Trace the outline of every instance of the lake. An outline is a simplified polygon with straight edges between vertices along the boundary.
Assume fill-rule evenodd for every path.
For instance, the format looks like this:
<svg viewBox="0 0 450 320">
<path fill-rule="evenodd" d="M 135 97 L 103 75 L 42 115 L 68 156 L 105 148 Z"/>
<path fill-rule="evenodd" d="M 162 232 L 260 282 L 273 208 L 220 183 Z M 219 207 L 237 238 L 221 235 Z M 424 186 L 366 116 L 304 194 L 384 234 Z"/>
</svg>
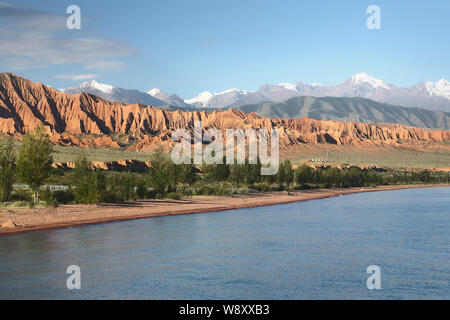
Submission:
<svg viewBox="0 0 450 320">
<path fill-rule="evenodd" d="M 219 212 L 154 218 L 35 232 L 0 237 L 0 299 L 450 299 L 450 187 L 387 191 L 355 194 L 326 199 L 272 206 Z M 77 264 L 81 270 L 81 290 L 68 290 L 66 286 L 66 267 Z M 381 290 L 368 290 L 365 280 L 371 275 L 366 272 L 369 265 L 378 265 L 381 271 Z"/>
</svg>

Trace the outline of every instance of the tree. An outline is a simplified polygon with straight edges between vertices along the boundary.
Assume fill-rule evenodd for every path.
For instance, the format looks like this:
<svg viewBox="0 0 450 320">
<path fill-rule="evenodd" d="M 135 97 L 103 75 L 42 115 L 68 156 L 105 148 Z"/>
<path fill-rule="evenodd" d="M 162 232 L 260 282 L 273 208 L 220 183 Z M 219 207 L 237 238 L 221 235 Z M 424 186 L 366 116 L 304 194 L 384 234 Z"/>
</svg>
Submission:
<svg viewBox="0 0 450 320">
<path fill-rule="evenodd" d="M 228 180 L 232 183 L 237 187 L 244 182 L 245 176 L 245 169 L 243 165 L 234 163 L 229 165 L 229 173 Z"/>
<path fill-rule="evenodd" d="M 280 161 L 278 171 L 275 176 L 275 180 L 280 186 L 283 185 L 283 184 L 285 180 L 285 175 L 284 162 L 282 161 Z"/>
<path fill-rule="evenodd" d="M 301 185 L 302 186 L 306 184 L 307 183 L 311 183 L 312 181 L 313 172 L 312 168 L 305 164 L 304 164 L 296 168 L 295 175 L 295 181 L 297 185 Z"/>
<path fill-rule="evenodd" d="M 230 174 L 230 166 L 225 163 L 225 157 L 223 163 L 205 164 L 205 162 L 202 166 L 202 175 L 204 180 L 209 183 L 218 182 L 222 182 L 227 180 Z"/>
<path fill-rule="evenodd" d="M 30 133 L 25 134 L 23 142 L 18 154 L 17 165 L 17 171 L 18 177 L 26 183 L 30 187 L 33 192 L 34 198 L 34 204 L 38 203 L 39 199 L 38 190 L 45 182 L 50 175 L 51 167 L 53 160 L 52 154 L 53 150 L 49 137 L 43 126 L 39 126 L 37 129 Z"/>
<path fill-rule="evenodd" d="M 92 172 L 92 165 L 88 160 L 84 152 L 80 152 L 75 163 L 75 167 L 72 174 L 73 182 L 74 187 L 75 185 L 75 198 L 77 202 L 85 204 L 89 203 L 89 188 Z"/>
<path fill-rule="evenodd" d="M 185 184 L 191 185 L 196 181 L 197 177 L 197 170 L 193 164 L 181 164 L 180 167 L 179 182 Z"/>
<path fill-rule="evenodd" d="M 12 187 L 15 180 L 16 160 L 16 156 L 14 148 L 14 143 L 11 138 L 7 138 L 0 141 L 0 201 L 4 202 L 8 201 L 10 197 L 12 191 Z"/>
<path fill-rule="evenodd" d="M 87 204 L 92 204 L 100 202 L 100 193 L 106 189 L 106 177 L 105 172 L 99 169 L 94 169 L 91 162 L 89 162 L 86 155 L 83 151 L 78 155 L 72 175 L 72 182 L 75 187 L 75 198 L 78 203 Z M 119 179 L 119 184 L 123 181 Z"/>
<path fill-rule="evenodd" d="M 120 180 L 119 187 L 119 197 L 124 201 L 135 200 L 136 195 L 134 189 L 135 185 L 134 184 L 134 179 L 135 181 L 133 174 L 129 172 L 120 175 L 121 182 Z"/>
<path fill-rule="evenodd" d="M 92 172 L 90 176 L 89 195 L 89 203 L 93 204 L 95 203 L 99 203 L 100 199 L 100 193 L 105 190 L 107 190 L 107 181 L 105 172 L 102 170 L 97 168 Z"/>
<path fill-rule="evenodd" d="M 291 162 L 289 160 L 285 160 L 284 163 L 283 170 L 284 168 L 284 182 L 287 184 L 288 188 L 293 181 L 294 179 L 294 171 L 293 171 Z"/>
<path fill-rule="evenodd" d="M 151 166 L 148 173 L 149 177 L 149 185 L 154 188 L 155 191 L 161 195 L 165 195 L 167 193 L 170 186 L 177 183 L 178 179 L 178 166 L 172 163 L 172 162 L 166 153 L 161 149 L 156 149 L 152 154 L 150 160 Z"/>
</svg>

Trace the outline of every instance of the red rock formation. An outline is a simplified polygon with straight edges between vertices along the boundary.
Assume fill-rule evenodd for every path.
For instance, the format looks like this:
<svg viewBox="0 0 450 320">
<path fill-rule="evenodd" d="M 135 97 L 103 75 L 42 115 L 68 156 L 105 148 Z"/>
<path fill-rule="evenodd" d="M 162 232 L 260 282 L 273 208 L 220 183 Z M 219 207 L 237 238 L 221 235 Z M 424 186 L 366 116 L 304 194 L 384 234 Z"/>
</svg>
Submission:
<svg viewBox="0 0 450 320">
<path fill-rule="evenodd" d="M 217 128 L 222 131 L 231 128 L 238 129 L 261 128 L 268 129 L 277 128 L 280 133 L 280 146 L 285 147 L 304 143 L 315 144 L 320 143 L 357 145 L 361 146 L 380 145 L 398 145 L 402 143 L 416 144 L 441 142 L 450 140 L 450 131 L 432 131 L 395 124 L 366 124 L 362 123 L 313 120 L 309 118 L 297 119 L 271 119 L 261 117 L 253 113 L 247 114 L 233 110 L 208 112 L 202 111 L 189 112 L 173 111 L 135 104 L 112 103 L 92 95 L 83 93 L 71 95 L 65 94 L 39 83 L 35 83 L 10 73 L 1 73 L 0 78 L 0 133 L 7 134 L 20 139 L 23 134 L 35 129 L 38 125 L 44 125 L 50 134 L 53 143 L 72 146 L 120 148 L 120 143 L 111 138 L 113 133 L 128 137 L 130 141 L 137 141 L 129 148 L 138 150 L 171 145 L 171 133 L 173 129 L 180 128 L 194 129 L 194 121 L 201 121 L 204 128 Z"/>
<path fill-rule="evenodd" d="M 110 161 L 106 162 L 98 161 L 92 161 L 91 163 L 93 168 L 97 168 L 105 170 L 123 171 L 142 172 L 146 171 L 151 166 L 149 162 L 145 161 L 133 160 L 119 160 L 115 161 Z M 52 164 L 52 168 L 57 168 L 66 170 L 75 168 L 75 162 L 56 162 Z"/>
</svg>

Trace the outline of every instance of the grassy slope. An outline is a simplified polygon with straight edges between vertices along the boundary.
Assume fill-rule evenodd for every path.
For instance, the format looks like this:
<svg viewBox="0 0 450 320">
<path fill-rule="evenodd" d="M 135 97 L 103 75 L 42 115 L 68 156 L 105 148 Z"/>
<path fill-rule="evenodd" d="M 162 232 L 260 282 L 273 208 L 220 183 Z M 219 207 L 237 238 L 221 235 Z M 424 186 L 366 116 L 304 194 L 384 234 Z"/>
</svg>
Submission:
<svg viewBox="0 0 450 320">
<path fill-rule="evenodd" d="M 450 168 L 450 147 L 446 146 L 428 146 L 412 147 L 408 146 L 402 147 L 393 147 L 389 146 L 364 148 L 357 148 L 349 146 L 335 145 L 305 145 L 298 148 L 281 152 L 281 156 L 295 161 L 309 162 L 313 159 L 319 159 L 319 162 L 335 164 L 368 165 L 375 165 L 387 168 Z"/>
<path fill-rule="evenodd" d="M 289 159 L 295 161 L 310 161 L 313 159 L 319 159 L 323 162 L 337 164 L 341 164 L 345 163 L 357 165 L 376 165 L 384 167 L 395 168 L 413 167 L 414 168 L 446 168 L 450 167 L 450 146 L 440 146 L 400 147 L 396 148 L 392 147 L 383 147 L 357 148 L 349 146 L 331 145 L 304 145 L 287 150 L 282 150 L 279 156 L 283 159 Z M 145 152 L 138 152 L 120 149 L 121 150 L 103 148 L 89 149 L 73 147 L 68 147 L 54 146 L 55 153 L 54 158 L 55 162 L 65 162 L 74 161 L 81 150 L 85 151 L 89 159 L 95 161 L 108 161 L 134 159 L 144 161 L 148 161 L 151 153 Z"/>
</svg>

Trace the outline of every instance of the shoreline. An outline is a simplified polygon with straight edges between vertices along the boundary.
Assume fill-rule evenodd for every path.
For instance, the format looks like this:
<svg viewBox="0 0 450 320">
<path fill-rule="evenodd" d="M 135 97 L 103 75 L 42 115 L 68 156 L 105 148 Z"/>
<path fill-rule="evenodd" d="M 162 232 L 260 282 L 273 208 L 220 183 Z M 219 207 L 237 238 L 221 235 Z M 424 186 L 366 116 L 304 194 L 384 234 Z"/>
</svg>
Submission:
<svg viewBox="0 0 450 320">
<path fill-rule="evenodd" d="M 271 192 L 254 194 L 236 195 L 231 197 L 221 196 L 199 196 L 177 200 L 144 200 L 133 203 L 92 205 L 65 205 L 55 208 L 23 209 L 9 209 L 0 211 L 0 224 L 11 219 L 18 226 L 12 229 L 0 228 L 0 236 L 10 235 L 35 231 L 67 228 L 79 226 L 158 217 L 187 214 L 210 213 L 224 211 L 284 204 L 329 198 L 343 195 L 367 192 L 385 191 L 437 187 L 449 187 L 449 184 L 440 184 L 438 185 L 400 185 L 339 189 L 321 189 L 294 191 L 289 194 L 285 192 Z"/>
</svg>

